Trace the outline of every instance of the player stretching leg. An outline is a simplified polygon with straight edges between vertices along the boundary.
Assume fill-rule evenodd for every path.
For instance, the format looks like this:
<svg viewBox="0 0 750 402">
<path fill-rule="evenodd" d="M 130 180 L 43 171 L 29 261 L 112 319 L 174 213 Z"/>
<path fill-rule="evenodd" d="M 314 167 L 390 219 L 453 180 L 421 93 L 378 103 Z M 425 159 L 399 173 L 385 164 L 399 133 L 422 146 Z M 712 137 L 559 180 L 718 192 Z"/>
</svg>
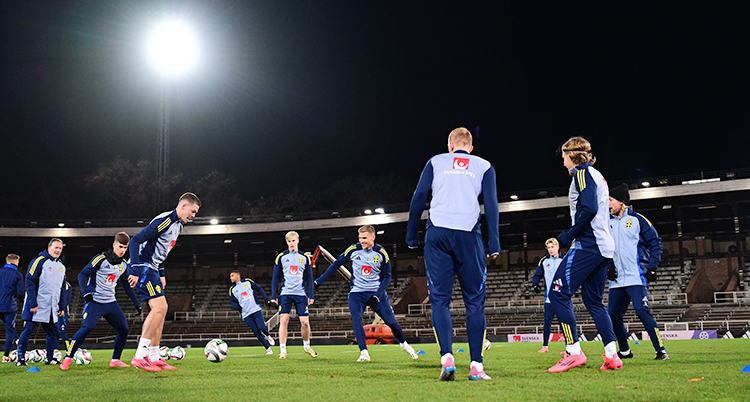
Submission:
<svg viewBox="0 0 750 402">
<path fill-rule="evenodd" d="M 175 209 L 161 214 L 156 217 L 142 230 L 130 240 L 130 261 L 128 281 L 131 287 L 136 287 L 142 301 L 149 301 L 150 311 L 144 322 L 141 337 L 135 354 L 131 362 L 132 366 L 149 371 L 172 370 L 177 369 L 167 364 L 164 360 L 159 358 L 159 345 L 168 306 L 164 293 L 164 288 L 166 284 L 163 263 L 174 246 L 184 224 L 196 215 L 201 205 L 200 201 L 195 194 L 188 192 L 181 196 Z"/>
<path fill-rule="evenodd" d="M 554 315 L 549 298 L 549 290 L 551 289 L 553 278 L 562 260 L 562 257 L 559 252 L 559 244 L 556 238 L 550 238 L 545 243 L 548 254 L 539 263 L 536 271 L 533 277 L 532 285 L 537 293 L 541 292 L 540 280 L 544 277 L 545 291 L 544 316 L 543 333 L 543 346 L 537 353 L 545 353 L 549 351 L 548 344 L 551 331 L 551 325 L 554 318 Z"/>
<path fill-rule="evenodd" d="M 562 147 L 562 155 L 565 167 L 573 178 L 569 192 L 572 227 L 559 235 L 558 240 L 561 245 L 572 244 L 570 249 L 563 259 L 554 277 L 549 297 L 555 314 L 560 322 L 566 342 L 566 351 L 563 358 L 547 371 L 552 372 L 561 372 L 586 363 L 587 359 L 580 346 L 572 301 L 573 294 L 580 288 L 584 304 L 591 315 L 605 347 L 604 363 L 600 370 L 618 369 L 622 367 L 622 362 L 616 353 L 616 341 L 610 317 L 602 302 L 607 273 L 614 254 L 614 244 L 609 225 L 609 193 L 607 184 L 604 178 L 592 165 L 596 159 L 592 156 L 590 143 L 581 137 L 572 137 Z"/>
<path fill-rule="evenodd" d="M 275 343 L 269 332 L 264 320 L 262 313 L 262 308 L 257 296 L 261 295 L 263 299 L 267 299 L 266 294 L 260 286 L 250 279 L 246 279 L 242 280 L 239 270 L 235 270 L 230 273 L 230 279 L 233 285 L 231 286 L 229 291 L 231 307 L 239 311 L 243 320 L 251 329 L 266 350 L 266 355 L 273 355 L 272 347 Z"/>
<path fill-rule="evenodd" d="M 419 358 L 412 347 L 407 343 L 401 327 L 396 320 L 386 292 L 387 287 L 391 279 L 391 264 L 387 253 L 383 247 L 374 243 L 376 232 L 374 226 L 366 225 L 358 229 L 358 234 L 359 243 L 351 245 L 337 259 L 315 282 L 318 286 L 323 283 L 345 263 L 352 262 L 351 288 L 348 298 L 354 333 L 360 350 L 360 356 L 357 361 L 370 361 L 362 318 L 366 306 L 368 306 L 384 320 L 385 324 L 389 326 L 403 350 L 407 352 L 412 359 Z"/>
<path fill-rule="evenodd" d="M 478 198 L 480 192 L 483 197 L 488 229 L 488 254 L 495 258 L 500 253 L 499 232 L 499 218 L 495 170 L 489 162 L 469 153 L 473 150 L 471 133 L 466 128 L 456 128 L 450 134 L 448 140 L 448 153 L 437 155 L 429 160 L 423 171 L 411 202 L 407 229 L 406 242 L 411 250 L 419 246 L 418 230 L 429 191 L 433 190 L 427 225 L 424 254 L 432 313 L 432 323 L 440 348 L 442 368 L 440 380 L 453 380 L 455 375 L 455 365 L 452 353 L 452 321 L 449 308 L 455 277 L 459 280 L 466 309 L 466 323 L 471 359 L 470 380 L 490 380 L 483 370 L 483 341 L 486 336 L 486 317 L 484 312 L 486 295 L 486 254 L 482 239 Z"/>
<path fill-rule="evenodd" d="M 657 231 L 643 215 L 635 212 L 630 205 L 629 190 L 627 184 L 623 184 L 610 190 L 610 209 L 611 215 L 610 224 L 615 242 L 614 269 L 610 270 L 609 312 L 620 349 L 618 353 L 620 358 L 633 358 L 627 340 L 627 331 L 622 320 L 631 301 L 638 317 L 648 333 L 656 352 L 655 360 L 668 360 L 669 356 L 665 349 L 655 320 L 648 305 L 648 295 L 647 284 L 656 280 L 656 271 L 662 255 L 662 243 Z"/>
<path fill-rule="evenodd" d="M 108 367 L 130 367 L 125 363 L 121 361 L 121 355 L 126 343 L 129 330 L 126 318 L 116 299 L 116 286 L 119 282 L 138 310 L 142 312 L 141 304 L 123 274 L 127 271 L 127 264 L 123 259 L 128 247 L 130 238 L 124 231 L 115 235 L 111 249 L 97 255 L 86 265 L 78 276 L 78 281 L 86 303 L 83 310 L 83 322 L 81 328 L 74 334 L 60 368 L 62 370 L 68 370 L 72 362 L 72 358 L 83 343 L 86 337 L 95 326 L 99 318 L 103 317 L 117 332 L 114 342 L 114 351 Z"/>
<path fill-rule="evenodd" d="M 308 306 L 314 304 L 314 292 L 312 268 L 310 258 L 299 251 L 299 234 L 293 230 L 284 235 L 288 246 L 288 250 L 278 255 L 275 261 L 272 283 L 271 301 L 280 306 L 279 340 L 280 344 L 280 359 L 285 359 L 287 354 L 286 347 L 287 331 L 292 305 L 296 306 L 297 312 L 300 320 L 304 352 L 314 358 L 319 355 L 310 347 L 311 330 L 309 322 L 309 310 Z M 279 297 L 276 296 L 279 279 L 283 280 L 282 288 Z M 305 290 L 305 283 L 308 286 L 309 298 Z"/>
</svg>

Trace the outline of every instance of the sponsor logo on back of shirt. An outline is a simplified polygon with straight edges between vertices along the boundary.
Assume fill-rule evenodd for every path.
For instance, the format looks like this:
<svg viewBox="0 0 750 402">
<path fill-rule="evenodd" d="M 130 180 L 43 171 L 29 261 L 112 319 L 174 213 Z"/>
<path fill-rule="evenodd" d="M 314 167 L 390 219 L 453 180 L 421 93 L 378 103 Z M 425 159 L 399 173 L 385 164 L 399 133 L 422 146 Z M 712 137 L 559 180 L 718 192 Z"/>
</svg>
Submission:
<svg viewBox="0 0 750 402">
<path fill-rule="evenodd" d="M 453 161 L 453 169 L 457 169 L 468 170 L 469 164 L 469 158 L 463 158 L 455 157 Z"/>
</svg>

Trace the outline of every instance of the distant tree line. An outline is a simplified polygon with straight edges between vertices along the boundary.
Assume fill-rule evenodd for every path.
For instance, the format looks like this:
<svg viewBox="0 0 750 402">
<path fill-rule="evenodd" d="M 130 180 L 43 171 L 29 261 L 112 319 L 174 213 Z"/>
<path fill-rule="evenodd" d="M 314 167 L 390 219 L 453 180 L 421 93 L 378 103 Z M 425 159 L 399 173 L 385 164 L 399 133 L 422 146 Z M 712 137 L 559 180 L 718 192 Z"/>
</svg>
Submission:
<svg viewBox="0 0 750 402">
<path fill-rule="evenodd" d="M 202 216 L 257 215 L 343 209 L 410 202 L 415 184 L 391 173 L 381 176 L 366 176 L 362 174 L 350 174 L 323 186 L 295 187 L 271 194 L 259 194 L 252 199 L 244 199 L 236 178 L 217 170 L 190 174 L 189 178 L 182 174 L 171 175 L 167 178 L 165 192 L 170 195 L 168 199 L 177 199 L 183 191 L 192 191 L 199 195 L 203 203 Z M 33 198 L 13 197 L 0 197 L 0 205 L 6 218 L 31 219 L 35 218 L 100 219 L 145 218 L 172 207 L 172 205 L 156 206 L 156 170 L 153 162 L 144 160 L 134 162 L 124 158 L 118 158 L 99 165 L 94 172 L 78 182 L 69 183 L 53 182 L 41 187 Z"/>
</svg>

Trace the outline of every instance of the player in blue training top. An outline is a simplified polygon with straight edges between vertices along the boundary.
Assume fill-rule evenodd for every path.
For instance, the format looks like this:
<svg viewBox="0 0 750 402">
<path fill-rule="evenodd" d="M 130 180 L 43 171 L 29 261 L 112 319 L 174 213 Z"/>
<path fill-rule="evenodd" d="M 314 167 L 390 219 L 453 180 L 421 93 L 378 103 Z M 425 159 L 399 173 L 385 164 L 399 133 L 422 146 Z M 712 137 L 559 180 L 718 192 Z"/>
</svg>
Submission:
<svg viewBox="0 0 750 402">
<path fill-rule="evenodd" d="M 611 214 L 610 225 L 615 242 L 614 269 L 610 269 L 609 304 L 609 312 L 620 349 L 618 354 L 621 359 L 632 358 L 633 354 L 630 350 L 627 339 L 627 331 L 622 319 L 631 301 L 638 317 L 648 333 L 656 352 L 655 360 L 668 360 L 669 356 L 666 351 L 660 335 L 657 323 L 649 308 L 647 284 L 656 280 L 656 271 L 661 260 L 662 250 L 661 239 L 650 221 L 640 214 L 635 212 L 630 204 L 629 190 L 627 184 L 623 184 L 610 190 L 610 210 Z"/>
<path fill-rule="evenodd" d="M 548 255 L 541 259 L 532 280 L 532 285 L 537 293 L 541 292 L 540 280 L 544 278 L 545 292 L 543 335 L 543 346 L 537 353 L 545 353 L 549 351 L 548 347 L 549 339 L 551 332 L 551 326 L 554 316 L 549 297 L 549 290 L 551 289 L 553 278 L 562 260 L 562 257 L 559 252 L 559 243 L 556 238 L 550 238 L 545 243 Z"/>
<path fill-rule="evenodd" d="M 319 355 L 310 347 L 311 330 L 309 322 L 309 310 L 308 306 L 314 304 L 314 292 L 312 268 L 310 257 L 299 251 L 299 234 L 293 230 L 284 235 L 289 250 L 279 254 L 276 258 L 273 273 L 271 296 L 272 302 L 280 306 L 279 340 L 280 346 L 280 359 L 285 359 L 287 355 L 286 345 L 287 337 L 287 330 L 292 306 L 295 306 L 300 321 L 304 352 L 314 358 Z M 280 296 L 277 297 L 277 290 L 280 280 L 283 280 Z M 309 297 L 305 289 L 306 284 Z"/>
<path fill-rule="evenodd" d="M 423 171 L 411 202 L 406 238 L 407 245 L 413 249 L 419 246 L 418 229 L 430 189 L 432 194 L 425 238 L 424 255 L 432 314 L 432 323 L 440 348 L 442 368 L 440 380 L 454 380 L 456 370 L 452 350 L 452 321 L 449 308 L 455 277 L 459 279 L 466 310 L 466 323 L 471 359 L 469 380 L 488 380 L 492 379 L 483 371 L 483 346 L 486 335 L 486 317 L 484 312 L 486 295 L 486 254 L 494 258 L 500 253 L 499 232 L 499 218 L 495 170 L 489 162 L 469 153 L 473 150 L 471 133 L 463 127 L 452 130 L 448 138 L 448 153 L 436 155 L 428 161 Z M 486 252 L 482 238 L 478 197 L 482 193 L 488 229 L 488 244 Z"/>
<path fill-rule="evenodd" d="M 5 348 L 2 363 L 12 362 L 9 356 L 13 343 L 18 338 L 15 326 L 17 311 L 17 300 L 23 300 L 25 292 L 22 274 L 18 271 L 18 266 L 21 258 L 15 254 L 8 254 L 6 257 L 6 263 L 4 267 L 0 268 L 0 318 L 5 323 L 6 333 Z"/>
<path fill-rule="evenodd" d="M 232 308 L 239 311 L 243 320 L 251 329 L 266 350 L 266 355 L 273 355 L 272 347 L 275 343 L 269 332 L 262 314 L 262 304 L 257 297 L 262 295 L 262 299 L 266 300 L 267 296 L 262 287 L 250 279 L 242 279 L 239 271 L 235 270 L 230 273 L 230 278 L 232 285 L 229 290 L 230 304 Z"/>
<path fill-rule="evenodd" d="M 58 337 L 57 320 L 64 315 L 64 307 L 61 302 L 61 295 L 65 289 L 66 282 L 65 278 L 66 268 L 60 259 L 64 245 L 62 239 L 54 238 L 48 242 L 48 247 L 30 262 L 25 281 L 26 295 L 22 314 L 22 318 L 25 322 L 18 344 L 18 359 L 17 366 L 26 366 L 25 355 L 30 337 L 35 327 L 36 323 L 40 323 L 47 334 L 46 340 L 47 364 L 54 364 L 54 350 L 58 344 Z"/>
<path fill-rule="evenodd" d="M 129 244 L 130 254 L 130 261 L 128 269 L 128 281 L 131 287 L 137 288 L 141 301 L 149 301 L 150 311 L 144 322 L 141 337 L 135 354 L 131 362 L 132 366 L 149 371 L 172 370 L 176 369 L 159 357 L 159 345 L 168 306 L 164 293 L 166 282 L 163 264 L 169 253 L 176 243 L 178 237 L 185 223 L 196 215 L 201 205 L 200 201 L 195 194 L 188 192 L 181 196 L 175 209 L 161 214 L 156 217 L 142 230 L 131 239 Z"/>
<path fill-rule="evenodd" d="M 81 328 L 74 334 L 60 368 L 67 371 L 72 363 L 72 358 L 83 343 L 86 337 L 96 325 L 98 320 L 103 317 L 117 332 L 114 342 L 114 351 L 108 367 L 130 367 L 125 363 L 121 361 L 121 355 L 126 343 L 129 330 L 126 318 L 116 299 L 116 287 L 119 282 L 134 304 L 140 314 L 142 310 L 141 305 L 133 289 L 126 280 L 127 264 L 123 258 L 127 251 L 130 238 L 126 232 L 120 232 L 115 235 L 111 249 L 97 255 L 85 266 L 78 276 L 78 280 L 85 303 L 82 316 L 83 320 Z"/>
<path fill-rule="evenodd" d="M 59 338 L 63 341 L 65 349 L 69 348 L 70 339 L 66 331 L 68 323 L 69 309 L 69 305 L 71 301 L 72 295 L 72 288 L 69 282 L 66 281 L 64 289 L 61 293 L 60 302 L 60 306 L 64 312 L 62 316 L 59 317 L 57 324 Z M 51 364 L 59 364 L 60 362 L 55 361 Z"/>
<path fill-rule="evenodd" d="M 580 286 L 582 300 L 592 318 L 605 346 L 604 363 L 600 370 L 614 370 L 622 367 L 622 362 L 616 353 L 616 340 L 609 315 L 602 301 L 608 269 L 614 255 L 614 244 L 609 225 L 609 191 L 606 181 L 599 171 L 592 167 L 596 160 L 591 153 L 591 144 L 582 137 L 572 137 L 562 147 L 562 156 L 565 168 L 573 178 L 569 192 L 569 198 L 572 223 L 571 229 L 564 231 L 557 237 L 560 245 L 571 244 L 571 248 L 565 256 L 554 277 L 549 297 L 555 314 L 560 322 L 566 342 L 566 353 L 561 360 L 547 371 L 552 373 L 561 372 L 586 363 L 587 359 L 580 346 L 573 306 L 571 299 Z"/>
<path fill-rule="evenodd" d="M 370 361 L 362 319 L 365 307 L 369 306 L 390 328 L 403 350 L 407 352 L 412 359 L 419 358 L 412 347 L 407 343 L 401 327 L 396 320 L 386 292 L 387 287 L 391 280 L 391 266 L 389 256 L 383 247 L 375 243 L 376 232 L 374 226 L 366 225 L 358 229 L 358 236 L 359 242 L 348 247 L 327 270 L 315 281 L 316 286 L 322 284 L 345 263 L 351 262 L 352 266 L 350 289 L 348 296 L 349 307 L 353 325 L 353 329 L 360 351 L 359 362 Z"/>
</svg>

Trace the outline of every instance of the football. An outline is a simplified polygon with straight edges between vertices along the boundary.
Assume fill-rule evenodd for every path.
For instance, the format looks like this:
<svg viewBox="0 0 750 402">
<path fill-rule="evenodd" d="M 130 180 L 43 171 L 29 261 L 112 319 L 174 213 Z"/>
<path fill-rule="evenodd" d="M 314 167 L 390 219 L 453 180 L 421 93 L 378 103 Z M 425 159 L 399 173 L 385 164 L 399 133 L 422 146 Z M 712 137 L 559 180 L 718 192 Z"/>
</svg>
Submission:
<svg viewBox="0 0 750 402">
<path fill-rule="evenodd" d="M 228 353 L 228 346 L 223 340 L 217 339 L 213 339 L 207 343 L 204 349 L 205 357 L 211 362 L 219 363 L 223 361 L 227 357 Z"/>
<path fill-rule="evenodd" d="M 92 357 L 91 353 L 89 352 L 85 349 L 79 349 L 75 354 L 73 358 L 73 359 L 77 365 L 87 365 L 91 363 Z"/>
<path fill-rule="evenodd" d="M 34 350 L 30 351 L 29 356 L 27 360 L 27 362 L 37 364 L 35 363 L 40 363 L 45 359 L 46 355 L 46 351 L 39 349 Z"/>
<path fill-rule="evenodd" d="M 181 360 L 185 358 L 186 354 L 185 350 L 181 347 L 179 346 L 175 346 L 169 353 L 169 358 L 175 360 Z"/>
<path fill-rule="evenodd" d="M 56 349 L 55 348 L 53 355 L 53 359 L 55 359 L 59 362 L 62 362 L 63 358 L 63 356 L 62 352 Z"/>
<path fill-rule="evenodd" d="M 491 342 L 487 339 L 486 338 L 483 347 L 484 350 L 489 350 L 491 347 Z"/>
<path fill-rule="evenodd" d="M 9 358 L 11 362 L 16 362 L 17 360 L 18 354 L 17 350 L 13 349 L 9 354 Z"/>
<path fill-rule="evenodd" d="M 159 350 L 159 355 L 160 359 L 167 360 L 169 359 L 169 348 L 165 346 L 162 346 Z"/>
</svg>

